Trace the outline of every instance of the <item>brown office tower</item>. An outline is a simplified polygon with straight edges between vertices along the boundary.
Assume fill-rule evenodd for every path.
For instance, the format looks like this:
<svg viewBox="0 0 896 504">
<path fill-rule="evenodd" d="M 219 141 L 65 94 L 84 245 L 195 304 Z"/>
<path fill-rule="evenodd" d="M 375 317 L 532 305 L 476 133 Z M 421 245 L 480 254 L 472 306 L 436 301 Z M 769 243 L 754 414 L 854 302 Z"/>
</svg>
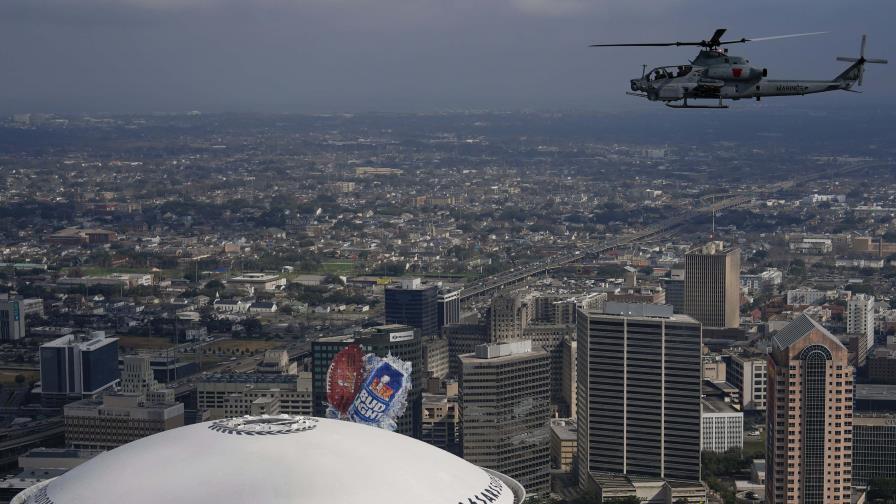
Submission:
<svg viewBox="0 0 896 504">
<path fill-rule="evenodd" d="M 771 504 L 822 504 L 851 502 L 853 370 L 848 363 L 847 349 L 825 329 L 810 317 L 802 314 L 773 337 L 771 353 L 768 360 L 767 454 L 766 503 Z"/>
<path fill-rule="evenodd" d="M 684 289 L 684 313 L 699 321 L 706 328 L 739 328 L 740 282 L 740 248 L 725 248 L 722 242 L 710 242 L 702 247 L 692 250 L 686 254 Z"/>
</svg>

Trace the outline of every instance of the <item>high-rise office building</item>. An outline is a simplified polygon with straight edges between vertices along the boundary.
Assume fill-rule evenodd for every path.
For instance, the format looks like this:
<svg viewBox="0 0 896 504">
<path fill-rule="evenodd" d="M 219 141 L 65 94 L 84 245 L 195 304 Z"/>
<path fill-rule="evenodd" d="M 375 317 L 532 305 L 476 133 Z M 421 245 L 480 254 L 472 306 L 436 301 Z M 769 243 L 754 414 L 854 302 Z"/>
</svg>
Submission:
<svg viewBox="0 0 896 504">
<path fill-rule="evenodd" d="M 463 457 L 474 464 L 504 473 L 519 481 L 529 494 L 546 494 L 550 489 L 550 445 L 548 428 L 550 388 L 548 382 L 550 363 L 549 355 L 541 350 L 533 350 L 529 340 L 479 345 L 474 353 L 460 356 L 462 367 L 460 383 L 460 401 Z"/>
<path fill-rule="evenodd" d="M 397 432 L 417 438 L 421 438 L 422 420 L 422 394 L 425 387 L 425 377 L 423 361 L 423 345 L 419 330 L 408 325 L 388 324 L 359 331 L 352 335 L 321 338 L 312 342 L 312 388 L 313 408 L 315 416 L 325 416 L 327 407 L 326 400 L 327 373 L 332 360 L 339 351 L 352 344 L 359 344 L 365 352 L 370 352 L 382 357 L 389 355 L 410 363 L 412 367 L 411 386 L 407 401 L 407 408 L 404 414 L 397 419 Z"/>
<path fill-rule="evenodd" d="M 106 338 L 104 332 L 94 332 L 89 335 L 79 334 L 70 334 L 40 346 L 41 395 L 43 404 L 48 407 L 59 407 L 67 402 L 94 395 L 113 386 L 120 378 L 118 363 L 118 338 Z"/>
<path fill-rule="evenodd" d="M 423 355 L 424 377 L 428 378 L 432 377 L 442 379 L 448 375 L 449 365 L 449 348 L 447 339 L 435 336 L 423 338 Z"/>
<path fill-rule="evenodd" d="M 523 339 L 532 341 L 533 348 L 546 351 L 550 355 L 551 367 L 549 380 L 551 389 L 551 397 L 552 413 L 565 408 L 563 398 L 563 343 L 565 339 L 573 338 L 575 334 L 575 326 L 563 324 L 530 324 L 523 332 Z"/>
<path fill-rule="evenodd" d="M 561 384 L 563 407 L 559 413 L 575 420 L 577 413 L 576 409 L 577 365 L 576 359 L 577 355 L 577 342 L 573 337 L 565 339 L 562 345 L 562 371 Z"/>
<path fill-rule="evenodd" d="M 852 455 L 853 486 L 867 486 L 874 478 L 896 478 L 896 412 L 876 412 L 860 413 L 856 412 L 853 418 L 853 451 Z"/>
<path fill-rule="evenodd" d="M 684 301 L 684 313 L 695 319 L 705 327 L 712 328 L 738 328 L 740 320 L 739 310 L 740 302 L 740 249 L 735 247 L 725 248 L 721 242 L 711 242 L 687 253 L 685 258 Z"/>
<path fill-rule="evenodd" d="M 772 350 L 768 360 L 769 389 L 768 393 L 766 457 L 766 502 L 770 504 L 822 504 L 851 502 L 852 464 L 853 369 L 848 362 L 848 351 L 838 340 L 807 314 L 801 314 L 772 338 Z"/>
<path fill-rule="evenodd" d="M 528 297 L 518 293 L 502 293 L 493 298 L 489 308 L 487 318 L 489 330 L 489 338 L 491 342 L 503 342 L 517 340 L 523 338 L 523 332 L 534 316 L 534 305 Z"/>
<path fill-rule="evenodd" d="M 665 303 L 673 306 L 673 313 L 684 313 L 685 293 L 685 270 L 681 269 L 672 269 L 669 277 L 662 280 L 663 286 L 665 290 Z"/>
<path fill-rule="evenodd" d="M 767 386 L 768 381 L 767 370 L 767 359 L 764 357 L 744 355 L 732 355 L 726 367 L 726 381 L 739 390 L 741 410 L 746 411 L 766 411 Z"/>
<path fill-rule="evenodd" d="M 578 308 L 595 309 L 602 307 L 608 296 L 606 292 L 594 292 L 575 296 L 567 294 L 537 294 L 533 301 L 534 308 L 532 316 L 533 322 L 537 323 L 574 325 L 576 321 L 576 313 Z"/>
<path fill-rule="evenodd" d="M 25 319 L 25 313 L 23 305 L 23 299 L 19 297 L 6 294 L 0 294 L 0 341 L 14 341 L 23 338 L 26 330 Z"/>
<path fill-rule="evenodd" d="M 437 297 L 437 325 L 440 331 L 445 326 L 451 324 L 455 324 L 460 322 L 460 297 L 461 291 L 458 289 L 452 289 L 445 287 L 439 287 Z"/>
<path fill-rule="evenodd" d="M 612 484 L 621 477 L 679 481 L 696 483 L 700 481 L 701 373 L 701 325 L 691 317 L 674 314 L 669 305 L 633 304 L 608 302 L 603 311 L 578 312 L 577 369 L 578 468 L 580 485 L 584 488 Z"/>
<path fill-rule="evenodd" d="M 875 339 L 875 326 L 874 313 L 875 297 L 865 294 L 855 294 L 849 300 L 847 306 L 847 333 L 858 337 L 856 353 L 856 364 L 863 367 L 869 354 L 874 345 Z"/>
<path fill-rule="evenodd" d="M 399 324 L 408 325 L 418 329 L 422 336 L 438 335 L 440 331 L 438 323 L 438 287 L 434 285 L 423 285 L 419 278 L 402 279 L 399 286 L 385 288 L 385 324 Z"/>
<path fill-rule="evenodd" d="M 443 330 L 443 335 L 448 342 L 449 362 L 449 372 L 448 376 L 456 378 L 460 375 L 460 363 L 459 356 L 465 354 L 474 352 L 476 347 L 482 344 L 489 342 L 488 326 L 484 324 L 454 324 L 446 326 Z"/>
</svg>

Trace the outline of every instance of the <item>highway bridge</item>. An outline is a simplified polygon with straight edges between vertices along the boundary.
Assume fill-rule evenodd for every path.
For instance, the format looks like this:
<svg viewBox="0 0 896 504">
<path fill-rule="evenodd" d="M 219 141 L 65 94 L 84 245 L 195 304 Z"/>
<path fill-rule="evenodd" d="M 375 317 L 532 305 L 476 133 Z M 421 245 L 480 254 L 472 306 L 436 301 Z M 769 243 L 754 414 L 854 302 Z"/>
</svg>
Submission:
<svg viewBox="0 0 896 504">
<path fill-rule="evenodd" d="M 682 215 L 664 220 L 635 233 L 611 239 L 586 249 L 568 254 L 562 254 L 528 265 L 485 278 L 467 286 L 461 291 L 460 297 L 461 303 L 480 296 L 487 295 L 546 272 L 619 247 L 659 237 L 668 233 L 679 226 L 700 215 L 709 214 L 749 203 L 753 199 L 747 196 L 731 195 L 727 198 L 718 200 L 713 204 L 688 211 Z"/>
<path fill-rule="evenodd" d="M 822 171 L 796 177 L 770 185 L 753 194 L 739 194 L 728 192 L 707 195 L 698 200 L 702 203 L 713 202 L 709 205 L 691 210 L 681 215 L 660 222 L 634 234 L 612 239 L 588 249 L 568 254 L 562 254 L 528 265 L 481 279 L 465 287 L 461 292 L 460 299 L 465 302 L 480 296 L 486 295 L 523 281 L 530 277 L 579 261 L 584 258 L 606 252 L 615 248 L 659 237 L 670 232 L 675 228 L 696 217 L 747 204 L 754 199 L 766 198 L 778 192 L 818 179 L 830 176 L 828 172 Z M 846 174 L 868 169 L 896 165 L 895 161 L 876 161 L 837 168 L 836 174 L 841 177 Z"/>
</svg>

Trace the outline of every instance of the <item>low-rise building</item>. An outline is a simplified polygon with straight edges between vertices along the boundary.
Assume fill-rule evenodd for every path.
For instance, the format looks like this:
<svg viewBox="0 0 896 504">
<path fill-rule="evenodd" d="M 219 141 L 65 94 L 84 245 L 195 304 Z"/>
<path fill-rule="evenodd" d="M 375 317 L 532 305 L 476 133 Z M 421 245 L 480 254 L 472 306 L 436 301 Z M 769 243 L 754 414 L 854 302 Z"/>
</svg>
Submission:
<svg viewBox="0 0 896 504">
<path fill-rule="evenodd" d="M 805 306 L 819 303 L 825 300 L 827 295 L 825 291 L 804 287 L 787 291 L 787 304 L 793 306 Z"/>
<path fill-rule="evenodd" d="M 265 351 L 263 358 L 256 366 L 256 373 L 280 375 L 297 375 L 298 371 L 298 363 L 290 361 L 288 351 L 283 349 L 274 349 Z"/>
<path fill-rule="evenodd" d="M 184 407 L 182 403 L 174 402 L 148 401 L 145 396 L 138 394 L 117 393 L 104 395 L 101 400 L 87 399 L 68 404 L 64 408 L 65 434 L 66 444 L 76 448 L 108 450 L 147 436 L 184 425 Z"/>
<path fill-rule="evenodd" d="M 743 411 L 766 411 L 767 379 L 767 362 L 766 357 L 745 355 L 732 355 L 728 362 L 726 372 L 726 381 L 739 390 L 740 406 Z"/>
<path fill-rule="evenodd" d="M 226 284 L 243 288 L 247 290 L 251 288 L 255 290 L 266 291 L 272 291 L 279 287 L 286 286 L 286 279 L 277 274 L 257 273 L 245 273 L 237 277 L 234 277 L 228 280 Z"/>
<path fill-rule="evenodd" d="M 155 379 L 149 356 L 132 355 L 124 357 L 120 391 L 104 395 L 101 400 L 89 399 L 68 404 L 64 408 L 65 436 L 67 445 L 77 448 L 107 450 L 153 434 L 184 425 L 184 404 L 174 401 L 174 390 L 162 387 Z"/>
<path fill-rule="evenodd" d="M 577 450 L 577 440 L 576 423 L 575 419 L 567 418 L 569 419 L 552 419 L 550 424 L 551 434 L 551 464 L 552 470 L 568 473 L 573 471 Z"/>
<path fill-rule="evenodd" d="M 732 408 L 730 404 L 712 399 L 704 399 L 702 403 L 701 426 L 701 451 L 710 451 L 722 453 L 732 448 L 743 448 L 743 413 Z"/>
<path fill-rule="evenodd" d="M 266 409 L 268 414 L 312 415 L 312 386 L 311 373 L 303 372 L 298 374 L 275 374 L 241 373 L 215 374 L 206 376 L 196 384 L 197 390 L 197 406 L 199 410 L 207 412 L 209 419 L 218 419 L 252 414 L 253 410 Z"/>
<path fill-rule="evenodd" d="M 444 394 L 423 393 L 422 434 L 421 440 L 425 442 L 455 454 L 460 454 L 461 450 L 460 439 L 460 418 L 458 402 L 458 385 L 456 381 L 446 383 L 446 390 Z"/>
</svg>

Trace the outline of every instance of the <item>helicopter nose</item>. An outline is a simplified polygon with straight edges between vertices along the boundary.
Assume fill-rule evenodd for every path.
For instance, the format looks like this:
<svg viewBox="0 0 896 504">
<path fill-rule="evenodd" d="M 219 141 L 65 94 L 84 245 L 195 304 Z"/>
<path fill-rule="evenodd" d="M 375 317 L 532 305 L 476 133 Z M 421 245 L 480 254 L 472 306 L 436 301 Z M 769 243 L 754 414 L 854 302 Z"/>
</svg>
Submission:
<svg viewBox="0 0 896 504">
<path fill-rule="evenodd" d="M 631 90 L 634 91 L 638 91 L 639 89 L 639 80 L 637 79 L 632 79 L 630 83 L 631 85 Z"/>
</svg>

